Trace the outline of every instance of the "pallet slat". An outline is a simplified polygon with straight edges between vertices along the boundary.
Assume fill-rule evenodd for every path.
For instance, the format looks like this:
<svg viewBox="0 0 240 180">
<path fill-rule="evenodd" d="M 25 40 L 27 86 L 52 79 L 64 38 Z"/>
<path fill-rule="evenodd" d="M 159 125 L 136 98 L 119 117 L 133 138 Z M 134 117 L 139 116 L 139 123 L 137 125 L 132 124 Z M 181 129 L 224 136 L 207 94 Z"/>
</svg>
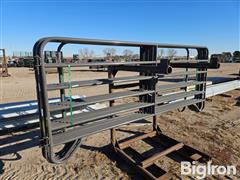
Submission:
<svg viewBox="0 0 240 180">
<path fill-rule="evenodd" d="M 129 146 L 130 146 L 130 144 L 140 140 L 142 140 L 149 137 L 155 136 L 157 134 L 156 131 L 153 131 L 149 133 L 143 133 L 145 134 L 132 138 L 131 138 L 127 140 L 122 140 L 124 141 L 118 144 L 118 145 L 120 149 L 124 149 Z"/>
</svg>

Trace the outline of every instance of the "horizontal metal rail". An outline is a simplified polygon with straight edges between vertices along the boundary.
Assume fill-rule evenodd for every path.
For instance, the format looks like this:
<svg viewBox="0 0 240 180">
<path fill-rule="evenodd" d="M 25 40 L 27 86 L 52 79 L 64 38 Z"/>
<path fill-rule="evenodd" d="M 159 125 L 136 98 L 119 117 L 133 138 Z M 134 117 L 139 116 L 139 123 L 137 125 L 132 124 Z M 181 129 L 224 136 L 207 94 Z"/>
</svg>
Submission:
<svg viewBox="0 0 240 180">
<path fill-rule="evenodd" d="M 85 123 L 88 123 L 92 121 L 97 120 L 111 116 L 116 115 L 120 113 L 126 112 L 134 110 L 138 110 L 141 108 L 152 106 L 155 104 L 153 103 L 146 103 L 132 102 L 134 103 L 123 104 L 105 108 L 97 110 L 90 112 L 84 112 L 80 114 L 82 115 L 74 115 L 72 124 L 70 123 L 71 121 L 69 116 L 65 118 L 53 120 L 52 123 L 52 131 L 64 128 L 74 126 L 72 125 L 77 125 Z"/>
<path fill-rule="evenodd" d="M 106 79 L 97 79 L 91 80 L 73 81 L 71 83 L 71 88 L 75 88 L 87 86 L 99 85 L 110 84 L 117 83 L 121 83 L 135 81 L 144 80 L 148 80 L 153 78 L 153 76 L 129 76 L 127 77 L 112 78 Z M 51 91 L 52 90 L 58 90 L 63 89 L 70 88 L 69 83 L 67 82 L 63 83 L 49 84 L 47 86 L 47 90 Z"/>
<path fill-rule="evenodd" d="M 207 82 L 205 81 L 187 81 L 189 82 L 181 81 L 183 82 L 173 83 L 175 84 L 162 85 L 158 85 L 156 91 L 164 91 L 174 89 L 181 88 L 189 86 L 204 84 Z"/>
<path fill-rule="evenodd" d="M 199 59 L 193 60 L 187 59 L 189 60 L 185 59 L 181 59 L 183 60 L 171 60 L 170 63 L 200 63 L 205 62 L 203 63 L 211 62 L 207 59 Z"/>
<path fill-rule="evenodd" d="M 115 71 L 113 70 L 120 71 L 128 71 L 133 72 L 150 73 L 155 73 L 164 74 L 168 74 L 172 72 L 172 70 L 171 66 L 167 66 L 165 67 L 160 65 L 152 66 L 154 65 L 149 66 L 145 65 L 138 66 L 128 65 L 122 65 L 120 66 L 115 66 L 117 67 L 112 66 L 111 65 L 110 70 Z"/>
<path fill-rule="evenodd" d="M 138 82 L 136 83 L 120 84 L 114 85 L 113 84 L 112 89 L 118 89 L 131 88 L 135 87 L 135 88 L 140 86 L 140 83 Z"/>
<path fill-rule="evenodd" d="M 157 104 L 162 103 L 168 102 L 171 101 L 177 100 L 181 99 L 180 100 L 184 98 L 191 97 L 195 95 L 202 94 L 206 92 L 204 91 L 198 91 L 194 90 L 194 91 L 183 92 L 179 92 L 165 95 L 156 97 L 156 102 Z"/>
<path fill-rule="evenodd" d="M 73 102 L 72 105 L 73 108 L 84 106 L 100 102 L 102 102 L 114 100 L 129 97 L 131 97 L 143 95 L 154 93 L 156 91 L 143 91 L 131 90 L 133 91 L 129 91 L 117 92 L 108 94 L 92 96 L 81 99 L 80 102 Z M 56 111 L 68 109 L 70 108 L 70 102 L 66 101 L 65 102 L 61 102 L 49 105 L 50 108 L 48 109 L 51 111 Z"/>
<path fill-rule="evenodd" d="M 198 61 L 200 62 L 172 62 L 170 63 L 171 67 L 176 68 L 200 68 L 215 69 L 220 67 L 220 64 L 218 63 L 204 62 Z"/>
<path fill-rule="evenodd" d="M 187 106 L 196 104 L 205 101 L 202 99 L 186 99 L 188 100 L 183 100 L 172 103 L 170 103 L 158 106 L 155 107 L 155 113 L 158 114 L 159 114 L 169 111 L 179 108 Z"/>
<path fill-rule="evenodd" d="M 105 119 L 100 124 L 99 122 L 95 123 L 84 124 L 84 125 L 76 127 L 77 128 L 70 129 L 67 131 L 66 132 L 53 135 L 53 144 L 54 146 L 78 139 L 92 134 L 95 133 L 119 126 L 136 121 L 141 120 L 145 118 L 153 116 L 153 114 L 147 114 L 137 113 L 133 113 L 133 114 L 126 116 L 117 117 L 113 118 Z"/>
<path fill-rule="evenodd" d="M 105 62 L 97 63 L 99 62 L 85 63 L 46 63 L 44 66 L 47 68 L 64 67 L 68 67 L 70 65 L 72 67 L 81 67 L 98 66 L 111 66 L 128 65 L 138 65 L 151 64 L 149 65 L 154 64 L 156 64 L 156 61 L 134 61 L 130 62 Z"/>
<path fill-rule="evenodd" d="M 189 75 L 187 76 L 201 74 L 207 73 L 207 71 L 184 71 L 182 72 L 174 72 L 170 74 L 166 74 L 166 75 L 159 74 L 158 77 L 160 80 L 163 79 L 165 79 L 171 77 L 184 76 Z"/>
<path fill-rule="evenodd" d="M 37 49 L 41 50 L 46 44 L 50 42 L 61 43 L 64 45 L 69 44 L 81 44 L 98 45 L 117 46 L 141 47 L 142 46 L 154 46 L 160 48 L 178 48 L 183 49 L 187 48 L 192 49 L 207 49 L 207 47 L 205 46 L 193 45 L 171 44 L 163 43 L 143 42 L 135 42 L 127 41 L 111 40 L 93 39 L 81 38 L 61 37 L 46 37 L 39 40 L 35 43 L 41 47 L 36 47 L 36 51 Z"/>
</svg>

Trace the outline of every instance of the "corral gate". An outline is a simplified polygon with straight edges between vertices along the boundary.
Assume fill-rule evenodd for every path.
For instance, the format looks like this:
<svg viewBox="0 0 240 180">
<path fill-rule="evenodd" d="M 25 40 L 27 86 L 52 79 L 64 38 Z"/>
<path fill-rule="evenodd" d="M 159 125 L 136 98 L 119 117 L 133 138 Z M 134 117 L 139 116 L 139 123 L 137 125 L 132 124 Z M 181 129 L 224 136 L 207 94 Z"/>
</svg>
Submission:
<svg viewBox="0 0 240 180">
<path fill-rule="evenodd" d="M 156 119 L 157 115 L 175 109 L 184 108 L 188 106 L 193 110 L 200 111 L 204 109 L 207 72 L 207 68 L 219 68 L 218 62 L 208 62 L 208 48 L 199 46 L 177 45 L 153 43 L 139 43 L 122 41 L 53 37 L 39 39 L 35 44 L 33 50 L 39 109 L 42 149 L 43 156 L 51 163 L 60 163 L 69 158 L 80 144 L 83 137 L 105 130 L 111 129 L 111 141 L 114 148 L 117 152 L 148 178 L 152 179 L 163 178 L 168 178 L 169 174 L 162 170 L 159 166 L 155 164 L 156 160 L 173 152 L 178 152 L 189 159 L 207 161 L 210 157 L 192 148 L 163 135 L 157 124 Z M 72 44 L 110 46 L 116 46 L 139 47 L 140 61 L 118 62 L 86 63 L 65 63 L 61 57 L 63 45 Z M 152 117 L 153 131 L 134 138 L 119 142 L 116 137 L 116 127 L 143 119 Z M 166 146 L 165 150 L 150 157 L 145 158 L 130 147 L 131 143 L 146 138 L 156 138 Z M 101 66 L 107 67 L 108 75 L 105 79 L 100 79 L 76 81 L 71 81 L 71 70 L 75 67 L 88 67 Z M 102 95 L 91 96 L 84 98 L 80 101 L 73 98 L 72 93 L 72 88 L 80 88 L 88 86 L 95 87 L 103 84 L 108 85 L 109 93 Z M 157 48 L 168 48 L 185 49 L 187 53 L 187 58 L 183 61 L 171 61 L 168 59 L 157 60 Z M 57 50 L 59 54 L 58 59 L 56 63 L 46 63 L 44 60 L 44 47 L 49 43 L 59 43 Z M 82 107 L 99 102 L 109 102 L 109 107 L 91 112 L 84 112 L 80 114 L 74 114 L 73 111 Z M 58 73 L 58 82 L 54 83 L 48 83 L 46 71 L 49 68 L 56 68 Z M 48 103 L 49 95 L 49 91 L 58 91 L 62 102 L 50 104 Z M 124 77 L 117 77 L 118 71 L 126 71 L 137 72 L 139 75 Z M 197 49 L 197 60 L 189 60 L 189 50 Z M 181 77 L 181 81 L 174 83 L 160 84 L 158 83 L 164 81 L 168 82 L 168 78 L 174 78 Z M 116 105 L 115 100 L 133 97 L 135 97 L 132 103 L 122 101 Z M 60 145 L 65 145 L 60 151 L 55 152 L 54 147 Z M 173 69 L 182 69 L 181 72 L 174 72 Z M 66 97 L 65 90 L 68 89 L 68 97 Z M 56 117 L 55 114 L 60 112 L 61 116 Z M 64 81 L 64 73 L 68 77 Z M 153 141 L 157 143 L 156 139 Z"/>
</svg>

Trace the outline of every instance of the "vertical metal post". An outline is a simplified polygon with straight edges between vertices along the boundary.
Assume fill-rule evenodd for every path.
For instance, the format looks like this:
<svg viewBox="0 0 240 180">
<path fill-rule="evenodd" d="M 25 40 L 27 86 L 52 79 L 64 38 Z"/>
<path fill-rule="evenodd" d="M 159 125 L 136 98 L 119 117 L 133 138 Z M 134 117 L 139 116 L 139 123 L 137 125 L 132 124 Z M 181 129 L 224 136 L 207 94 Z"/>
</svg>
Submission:
<svg viewBox="0 0 240 180">
<path fill-rule="evenodd" d="M 112 145 L 115 147 L 116 143 L 116 132 L 115 128 L 112 128 L 110 131 L 110 136 Z M 114 76 L 112 71 L 108 69 L 108 79 L 115 77 Z M 113 91 L 112 86 L 113 88 L 113 84 L 109 84 L 109 88 L 107 89 L 109 89 L 109 93 L 112 93 Z M 110 100 L 112 101 L 109 101 L 109 105 L 111 108 L 114 104 L 114 100 Z"/>
<path fill-rule="evenodd" d="M 186 82 L 188 82 L 188 68 L 184 68 L 186 69 L 186 74 L 184 80 Z M 190 49 L 186 48 L 187 54 L 187 62 L 189 60 L 190 56 L 189 50 Z M 182 110 L 178 109 L 179 112 L 183 112 L 186 108 L 186 106 L 185 106 L 181 109 Z M 185 88 L 184 86 L 184 91 L 187 92 L 188 88 L 187 90 L 187 85 Z M 183 99 L 185 100 L 188 98 L 186 97 Z"/>
<path fill-rule="evenodd" d="M 140 49 L 140 61 L 157 61 L 157 47 L 155 46 L 141 46 Z M 147 90 L 155 90 L 155 83 L 151 80 L 143 80 L 145 81 L 140 81 L 140 89 Z M 155 99 L 156 93 L 154 93 L 150 96 L 151 95 L 146 95 L 140 96 L 139 100 L 144 102 L 155 103 Z M 148 108 L 144 108 L 141 110 L 145 113 L 155 113 L 155 107 L 146 107 Z M 155 116 L 153 116 L 153 129 L 156 130 L 157 128 L 157 117 Z M 147 76 L 156 76 L 156 74 L 154 73 L 140 73 L 140 75 Z"/>
<path fill-rule="evenodd" d="M 190 49 L 186 48 L 187 54 L 187 62 L 189 60 L 190 56 L 189 50 Z M 186 81 L 188 81 L 188 74 L 186 73 L 185 80 Z M 186 68 L 186 72 L 187 72 L 188 72 L 188 68 Z M 187 86 L 185 89 L 186 92 L 187 88 Z"/>
<path fill-rule="evenodd" d="M 57 68 L 58 72 L 59 81 L 60 85 L 62 83 L 64 83 L 64 69 L 61 67 L 59 67 Z M 60 98 L 61 102 L 65 101 L 65 89 L 60 89 Z M 61 63 L 62 61 L 62 57 L 61 52 L 57 52 L 57 59 L 58 63 Z M 62 117 L 65 117 L 66 116 L 66 112 L 64 109 L 62 112 Z"/>
<path fill-rule="evenodd" d="M 58 46 L 57 51 L 57 63 L 62 63 L 63 59 L 63 55 L 61 50 L 65 44 L 66 43 L 62 43 Z M 64 83 L 64 69 L 62 67 L 58 67 L 57 70 L 58 70 L 59 82 L 60 83 Z M 65 101 L 65 89 L 60 89 L 60 96 L 61 102 Z M 64 109 L 62 112 L 62 117 L 66 117 L 66 112 Z"/>
<path fill-rule="evenodd" d="M 196 90 L 201 91 L 206 91 L 206 87 L 207 73 L 200 73 L 202 74 L 197 74 L 197 76 L 196 80 L 199 81 L 206 81 L 204 82 L 206 83 L 202 84 L 196 86 Z M 198 53 L 198 59 L 202 59 L 203 60 L 208 59 L 208 49 L 204 48 L 199 48 L 201 49 L 197 49 Z M 203 102 L 201 102 L 197 104 L 198 110 L 199 111 L 200 111 L 204 108 L 205 104 L 204 100 Z M 196 95 L 195 98 L 200 99 L 205 99 L 205 92 L 204 94 Z M 196 70 L 200 71 L 204 71 L 208 69 L 205 68 L 200 68 Z"/>
</svg>

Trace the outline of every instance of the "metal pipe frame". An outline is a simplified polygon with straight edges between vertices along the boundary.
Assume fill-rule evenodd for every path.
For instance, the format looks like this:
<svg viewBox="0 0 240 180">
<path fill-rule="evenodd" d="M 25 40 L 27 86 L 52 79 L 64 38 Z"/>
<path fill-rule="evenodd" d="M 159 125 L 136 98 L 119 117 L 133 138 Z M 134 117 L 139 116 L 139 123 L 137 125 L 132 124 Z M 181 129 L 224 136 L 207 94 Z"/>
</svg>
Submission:
<svg viewBox="0 0 240 180">
<path fill-rule="evenodd" d="M 38 103 L 42 145 L 42 154 L 50 163 L 60 163 L 69 158 L 76 148 L 81 142 L 81 138 L 87 135 L 92 134 L 107 129 L 111 129 L 112 144 L 115 146 L 115 131 L 113 127 L 139 120 L 139 116 L 138 113 L 144 113 L 143 117 L 148 116 L 153 117 L 153 129 L 157 129 L 156 116 L 159 113 L 155 110 L 160 108 L 162 104 L 157 105 L 156 100 L 156 86 L 158 77 L 158 73 L 171 73 L 169 69 L 171 67 L 167 64 L 164 65 L 157 62 L 157 48 L 177 48 L 189 50 L 190 49 L 197 49 L 199 62 L 194 66 L 190 67 L 189 63 L 181 65 L 179 68 L 195 68 L 199 71 L 207 72 L 207 68 L 209 67 L 209 63 L 204 63 L 204 66 L 199 66 L 199 64 L 208 59 L 208 49 L 203 46 L 181 45 L 170 44 L 148 43 L 137 42 L 117 41 L 91 39 L 77 38 L 51 37 L 47 38 L 42 38 L 36 42 L 33 48 L 34 63 Z M 114 119 L 111 121 L 96 121 L 96 127 L 92 127 L 88 124 L 86 125 L 90 130 L 86 130 L 86 134 L 80 134 L 85 131 L 77 131 L 72 134 L 70 129 L 68 133 L 69 138 L 64 135 L 65 131 L 56 133 L 64 134 L 59 137 L 66 138 L 62 141 L 65 145 L 63 149 L 56 153 L 53 151 L 55 131 L 53 135 L 52 121 L 50 117 L 51 108 L 48 102 L 48 93 L 46 77 L 46 67 L 54 67 L 58 69 L 59 79 L 59 84 L 64 83 L 63 76 L 63 67 L 65 67 L 69 64 L 62 63 L 60 58 L 58 56 L 58 62 L 49 64 L 44 62 L 44 48 L 49 43 L 60 43 L 57 49 L 59 54 L 64 46 L 68 44 L 81 44 L 96 45 L 119 46 L 140 47 L 140 61 L 138 62 L 124 63 L 104 63 L 108 68 L 108 79 L 113 79 L 119 70 L 129 70 L 140 73 L 140 76 L 148 76 L 153 77 L 147 80 L 139 80 L 139 90 L 128 93 L 127 91 L 125 95 L 113 94 L 114 83 L 109 83 L 109 92 L 112 96 L 107 95 L 100 98 L 103 98 L 110 103 L 110 109 L 113 108 L 114 102 L 115 99 L 124 98 L 130 96 L 139 96 L 139 101 L 142 103 L 150 104 L 143 106 L 139 104 L 139 111 L 135 116 L 135 114 L 126 117 L 126 119 L 116 118 L 118 106 L 115 107 L 116 115 L 107 116 Z M 198 111 L 202 110 L 204 106 L 205 93 L 198 94 L 197 93 L 194 98 L 198 101 L 190 101 L 198 103 L 194 104 L 188 104 L 191 102 L 186 100 L 186 105 L 191 105 Z M 60 90 L 60 96 L 62 105 L 69 106 L 69 103 L 65 101 L 65 90 L 67 87 Z M 196 81 L 202 82 L 206 81 L 207 73 L 203 73 L 199 74 L 196 74 Z M 206 83 L 196 85 L 196 91 L 201 91 L 205 92 L 206 88 Z M 176 105 L 165 103 L 164 108 L 175 108 Z M 74 66 L 92 66 L 94 63 L 84 64 L 78 63 Z M 66 119 L 65 110 L 62 110 L 62 117 L 64 121 Z M 125 86 L 114 86 L 120 88 L 123 87 L 125 88 L 129 86 L 126 84 Z M 155 69 L 155 71 L 150 71 L 147 69 Z M 99 100 L 100 96 L 94 98 Z M 97 100 L 93 101 L 88 101 L 91 103 Z M 110 110 L 106 109 L 106 113 Z M 99 112 L 96 112 L 96 117 Z"/>
</svg>

